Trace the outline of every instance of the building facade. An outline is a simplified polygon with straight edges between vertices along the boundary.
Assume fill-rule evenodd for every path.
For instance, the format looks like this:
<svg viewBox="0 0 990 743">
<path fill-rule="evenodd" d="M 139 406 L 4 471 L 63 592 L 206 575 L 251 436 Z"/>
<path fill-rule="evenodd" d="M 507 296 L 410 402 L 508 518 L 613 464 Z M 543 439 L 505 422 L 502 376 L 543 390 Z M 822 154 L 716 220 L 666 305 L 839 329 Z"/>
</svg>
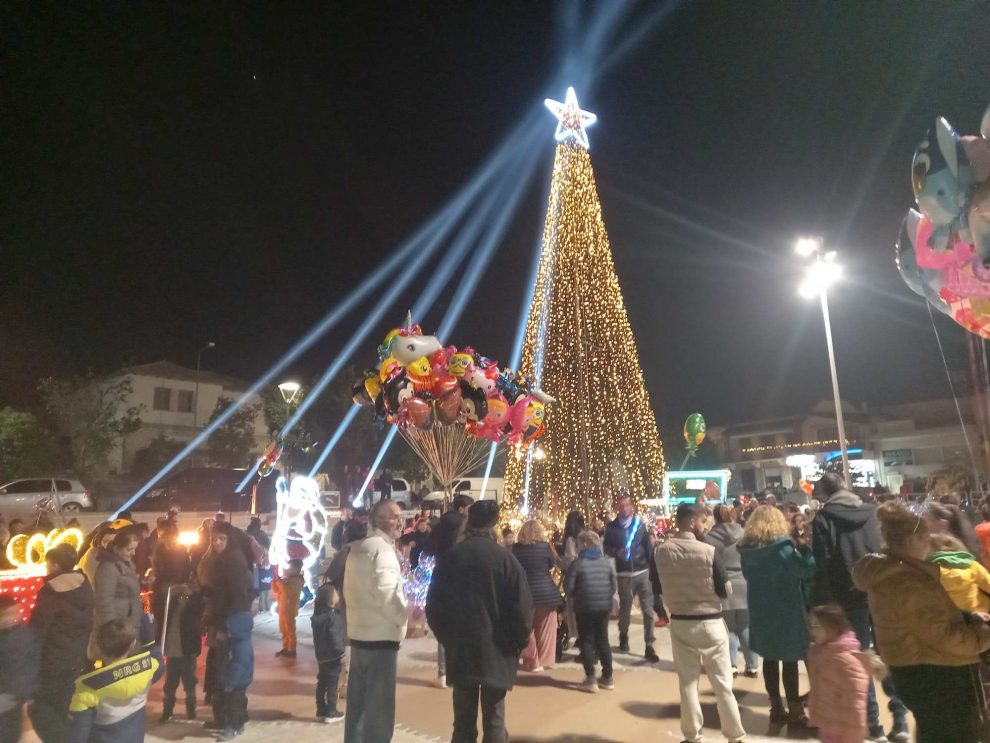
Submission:
<svg viewBox="0 0 990 743">
<path fill-rule="evenodd" d="M 971 446 L 982 476 L 985 468 L 979 433 L 975 418 L 976 398 L 960 398 L 964 427 L 960 424 L 955 402 L 950 398 L 869 409 L 843 401 L 842 405 L 853 486 L 862 488 L 884 485 L 896 493 L 904 484 L 911 491 L 923 486 L 923 480 L 949 466 L 957 464 L 972 469 Z M 783 492 L 799 489 L 802 481 L 813 483 L 828 469 L 840 469 L 841 454 L 833 401 L 823 399 L 802 416 L 709 427 L 708 434 L 732 476 L 728 490 L 733 495 L 767 490 Z"/>
<path fill-rule="evenodd" d="M 198 371 L 165 360 L 126 368 L 113 378 L 129 377 L 133 391 L 121 407 L 140 407 L 141 426 L 138 430 L 122 438 L 110 457 L 110 469 L 119 473 L 128 471 L 136 453 L 162 435 L 182 443 L 188 443 L 205 428 L 221 396 L 235 401 L 244 395 L 250 384 L 246 382 L 207 371 Z M 270 440 L 264 416 L 259 405 L 254 424 L 255 446 L 251 456 L 258 456 Z M 247 401 L 248 406 L 262 403 L 256 394 Z"/>
</svg>

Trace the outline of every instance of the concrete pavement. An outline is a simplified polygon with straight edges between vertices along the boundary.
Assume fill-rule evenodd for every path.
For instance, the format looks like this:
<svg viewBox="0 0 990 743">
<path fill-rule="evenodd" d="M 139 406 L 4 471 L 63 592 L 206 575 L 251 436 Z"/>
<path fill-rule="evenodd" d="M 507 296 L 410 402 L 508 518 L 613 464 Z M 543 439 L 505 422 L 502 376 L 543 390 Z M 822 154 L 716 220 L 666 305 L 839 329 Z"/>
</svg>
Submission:
<svg viewBox="0 0 990 743">
<path fill-rule="evenodd" d="M 507 696 L 507 721 L 512 741 L 522 743 L 604 743 L 647 740 L 680 741 L 678 686 L 672 663 L 668 630 L 658 630 L 657 650 L 662 660 L 655 666 L 642 659 L 643 643 L 641 628 L 634 624 L 631 634 L 632 654 L 616 654 L 616 690 L 591 694 L 578 688 L 584 673 L 568 652 L 564 662 L 544 674 L 520 673 L 517 688 Z M 343 723 L 324 725 L 313 720 L 316 664 L 313 656 L 308 612 L 299 618 L 299 657 L 294 660 L 275 659 L 274 653 L 280 647 L 276 621 L 270 616 L 257 616 L 255 632 L 256 664 L 255 681 L 249 691 L 251 721 L 238 741 L 334 742 L 343 740 Z M 397 725 L 394 743 L 416 743 L 449 740 L 452 723 L 450 691 L 434 689 L 436 643 L 431 637 L 404 640 L 400 654 L 397 695 Z M 769 723 L 762 679 L 738 678 L 736 688 L 748 741 L 815 740 L 814 735 Z M 149 722 L 147 741 L 210 740 L 201 723 L 186 722 L 181 716 L 161 726 L 156 722 L 161 709 L 161 684 L 152 691 L 148 712 Z M 707 741 L 721 741 L 713 696 L 704 678 L 701 683 Z M 807 678 L 802 678 L 802 691 L 807 690 Z M 613 640 L 617 644 L 616 629 L 612 622 Z M 183 709 L 180 689 L 178 711 Z M 200 717 L 209 716 L 204 707 Z"/>
</svg>

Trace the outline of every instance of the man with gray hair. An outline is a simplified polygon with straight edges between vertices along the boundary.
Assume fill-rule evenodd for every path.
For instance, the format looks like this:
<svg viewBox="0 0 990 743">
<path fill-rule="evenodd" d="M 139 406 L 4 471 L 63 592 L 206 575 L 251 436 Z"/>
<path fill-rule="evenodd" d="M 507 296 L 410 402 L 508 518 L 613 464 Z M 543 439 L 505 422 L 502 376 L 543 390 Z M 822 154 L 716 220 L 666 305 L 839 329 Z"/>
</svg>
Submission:
<svg viewBox="0 0 990 743">
<path fill-rule="evenodd" d="M 345 743 L 388 743 L 392 738 L 395 721 L 395 694 L 399 643 L 405 637 L 407 622 L 406 600 L 403 593 L 401 569 L 394 542 L 401 534 L 403 523 L 399 506 L 392 500 L 377 502 L 370 513 L 368 537 L 352 544 L 345 566 L 344 593 L 347 610 L 347 629 L 351 647 L 350 670 L 347 689 L 347 711 L 345 719 Z"/>
</svg>

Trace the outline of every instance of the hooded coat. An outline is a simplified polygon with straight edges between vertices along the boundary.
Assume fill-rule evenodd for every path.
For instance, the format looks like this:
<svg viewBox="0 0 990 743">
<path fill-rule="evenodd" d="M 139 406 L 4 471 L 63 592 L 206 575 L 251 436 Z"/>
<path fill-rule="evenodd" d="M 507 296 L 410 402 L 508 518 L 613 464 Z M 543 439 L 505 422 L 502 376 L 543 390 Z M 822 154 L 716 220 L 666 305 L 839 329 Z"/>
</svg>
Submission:
<svg viewBox="0 0 990 743">
<path fill-rule="evenodd" d="M 724 610 L 748 610 L 748 593 L 746 580 L 743 574 L 740 554 L 738 548 L 738 541 L 742 538 L 744 530 L 739 524 L 732 522 L 718 524 L 709 531 L 704 540 L 716 548 L 716 552 L 732 588 L 732 592 L 726 598 L 722 599 L 722 606 Z"/>
<path fill-rule="evenodd" d="M 939 566 L 913 558 L 889 552 L 865 556 L 852 570 L 856 587 L 867 593 L 878 652 L 888 666 L 897 667 L 921 665 L 960 666 L 978 663 L 980 653 L 990 648 L 990 626 L 970 618 L 958 609 L 940 585 Z"/>
<path fill-rule="evenodd" d="M 870 678 L 865 657 L 860 651 L 860 644 L 855 634 L 849 630 L 832 641 L 821 644 L 812 644 L 809 649 L 807 662 L 811 684 L 808 713 L 812 723 L 830 736 L 830 740 L 842 741 L 846 743 L 859 743 L 867 737 L 868 731 L 866 723 L 867 692 Z"/>
<path fill-rule="evenodd" d="M 564 581 L 566 595 L 572 600 L 575 614 L 599 612 L 610 612 L 612 607 L 612 598 L 617 590 L 617 578 L 612 559 L 604 557 L 602 551 L 596 547 L 583 549 L 567 569 Z"/>
<path fill-rule="evenodd" d="M 446 651 L 447 680 L 453 687 L 479 685 L 508 690 L 514 685 L 521 652 L 527 646 L 532 626 L 532 599 L 523 569 L 516 558 L 489 535 L 469 532 L 467 538 L 454 547 L 434 569 L 426 604 L 428 624 Z"/>
<path fill-rule="evenodd" d="M 228 654 L 223 673 L 224 687 L 228 690 L 234 689 L 241 690 L 245 689 L 253 682 L 254 662 L 254 655 L 251 637 L 253 626 L 253 619 L 249 611 L 239 611 L 227 617 L 226 622 L 228 637 L 227 644 Z"/>
<path fill-rule="evenodd" d="M 82 671 L 86 663 L 87 642 L 93 628 L 94 614 L 94 594 L 89 582 L 81 572 L 73 571 L 47 578 L 38 595 L 36 605 L 31 615 L 30 624 L 42 646 L 41 665 L 41 683 L 43 688 L 50 685 L 58 689 L 76 678 Z"/>
<path fill-rule="evenodd" d="M 865 554 L 879 551 L 881 544 L 879 529 L 875 506 L 863 503 L 859 496 L 844 490 L 839 490 L 828 499 L 812 521 L 812 544 L 816 567 L 813 604 L 838 603 L 844 610 L 862 608 L 867 604 L 866 595 L 855 587 L 851 575 L 853 567 Z"/>
<path fill-rule="evenodd" d="M 135 567 L 131 561 L 123 559 L 113 552 L 101 550 L 97 555 L 97 566 L 94 585 L 94 617 L 92 641 L 92 650 L 95 651 L 95 633 L 104 623 L 116 619 L 124 620 L 138 637 L 144 611 L 140 595 L 140 586 Z"/>
<path fill-rule="evenodd" d="M 804 659 L 809 641 L 805 601 L 805 583 L 813 578 L 816 563 L 810 551 L 799 551 L 789 538 L 783 537 L 759 546 L 737 545 L 741 560 L 742 571 L 746 581 L 750 614 L 750 645 L 753 651 L 769 660 L 794 662 Z"/>
<path fill-rule="evenodd" d="M 204 623 L 209 627 L 222 628 L 229 617 L 240 612 L 250 612 L 252 600 L 250 595 L 251 581 L 251 574 L 242 551 L 234 547 L 228 541 L 228 547 L 221 553 L 217 553 L 211 548 L 204 556 L 198 567 L 198 576 L 206 604 Z"/>
</svg>

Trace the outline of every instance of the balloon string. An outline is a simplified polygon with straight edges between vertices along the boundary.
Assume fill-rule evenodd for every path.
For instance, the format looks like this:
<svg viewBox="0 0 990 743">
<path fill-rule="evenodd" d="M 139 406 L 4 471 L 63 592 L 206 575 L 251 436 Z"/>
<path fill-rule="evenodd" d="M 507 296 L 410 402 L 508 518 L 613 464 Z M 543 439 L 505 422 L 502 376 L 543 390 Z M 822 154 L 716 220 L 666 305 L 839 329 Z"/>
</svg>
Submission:
<svg viewBox="0 0 990 743">
<path fill-rule="evenodd" d="M 953 398 L 966 446 L 969 453 L 973 470 L 975 485 L 977 490 L 981 491 L 982 489 L 975 456 L 965 424 L 959 401 L 948 365 L 943 346 L 934 318 L 932 307 L 930 302 L 926 302 L 927 307 L 934 333 L 941 356 L 946 374 L 949 387 Z"/>
</svg>

